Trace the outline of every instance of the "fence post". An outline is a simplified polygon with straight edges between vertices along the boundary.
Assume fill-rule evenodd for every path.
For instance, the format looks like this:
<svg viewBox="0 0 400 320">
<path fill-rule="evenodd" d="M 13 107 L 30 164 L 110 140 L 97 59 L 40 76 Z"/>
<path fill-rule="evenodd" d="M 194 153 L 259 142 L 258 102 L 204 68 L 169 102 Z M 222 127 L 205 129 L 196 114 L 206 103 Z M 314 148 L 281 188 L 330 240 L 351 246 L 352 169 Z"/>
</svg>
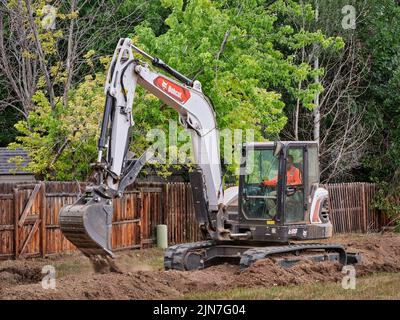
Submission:
<svg viewBox="0 0 400 320">
<path fill-rule="evenodd" d="M 18 259 L 19 247 L 19 234 L 18 230 L 19 214 L 19 207 L 18 190 L 17 188 L 13 188 L 13 196 L 14 216 L 14 258 L 17 259 Z"/>
<path fill-rule="evenodd" d="M 44 182 L 41 182 L 41 201 L 40 216 L 41 226 L 40 231 L 40 235 L 41 253 L 42 257 L 46 257 L 46 246 L 47 248 L 46 239 L 46 209 L 47 205 L 46 200 L 46 186 Z"/>
<path fill-rule="evenodd" d="M 362 186 L 362 199 L 363 207 L 362 205 L 363 211 L 363 232 L 367 232 L 368 226 L 368 218 L 367 209 L 366 196 L 365 183 L 363 183 Z"/>
</svg>

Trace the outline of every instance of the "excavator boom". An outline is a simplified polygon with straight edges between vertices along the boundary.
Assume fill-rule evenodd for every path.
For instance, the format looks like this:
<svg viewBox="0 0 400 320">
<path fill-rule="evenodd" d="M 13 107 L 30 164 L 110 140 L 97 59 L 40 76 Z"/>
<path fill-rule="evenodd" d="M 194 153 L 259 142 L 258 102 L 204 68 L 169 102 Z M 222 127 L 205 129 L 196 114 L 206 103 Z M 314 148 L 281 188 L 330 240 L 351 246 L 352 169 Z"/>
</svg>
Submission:
<svg viewBox="0 0 400 320">
<path fill-rule="evenodd" d="M 130 139 L 130 129 L 134 124 L 133 117 L 134 111 L 133 107 L 136 89 L 138 85 L 150 92 L 179 113 L 180 122 L 191 134 L 194 157 L 198 168 L 192 175 L 198 190 L 196 202 L 196 217 L 204 233 L 212 233 L 216 231 L 209 218 L 212 212 L 217 213 L 221 205 L 223 198 L 218 134 L 214 110 L 209 100 L 202 92 L 200 82 L 191 80 L 165 64 L 162 60 L 152 57 L 133 45 L 130 39 L 120 39 L 113 56 L 108 73 L 105 88 L 106 100 L 98 145 L 98 158 L 95 166 L 100 178 L 99 184 L 88 187 L 84 196 L 75 203 L 63 208 L 60 213 L 60 222 L 62 233 L 86 255 L 112 255 L 111 241 L 112 209 L 112 199 L 121 196 L 126 187 L 134 182 L 143 165 L 154 155 L 155 150 L 149 149 L 135 162 L 129 162 L 127 157 Z M 149 68 L 148 64 L 135 58 L 134 52 L 151 61 L 153 65 L 165 71 L 175 78 L 175 80 Z"/>
</svg>

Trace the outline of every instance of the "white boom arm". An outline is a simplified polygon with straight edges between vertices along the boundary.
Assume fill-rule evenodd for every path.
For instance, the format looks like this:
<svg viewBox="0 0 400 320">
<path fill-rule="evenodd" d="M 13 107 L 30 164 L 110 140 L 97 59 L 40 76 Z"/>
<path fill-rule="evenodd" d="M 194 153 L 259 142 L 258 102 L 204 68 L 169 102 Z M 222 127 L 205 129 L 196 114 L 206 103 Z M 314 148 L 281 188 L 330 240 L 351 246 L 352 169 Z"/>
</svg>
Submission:
<svg viewBox="0 0 400 320">
<path fill-rule="evenodd" d="M 134 58 L 134 50 L 148 58 L 154 59 L 133 46 L 130 39 L 120 39 L 114 54 L 108 74 L 105 89 L 107 100 L 104 118 L 110 117 L 109 123 L 103 119 L 102 135 L 99 141 L 99 154 L 98 163 L 102 161 L 104 149 L 107 149 L 107 155 L 104 155 L 108 165 L 105 183 L 111 189 L 117 190 L 123 173 L 130 136 L 129 129 L 134 125 L 132 108 L 134 101 L 136 86 L 140 85 L 179 113 L 181 123 L 191 134 L 194 156 L 197 165 L 202 169 L 208 201 L 209 211 L 216 211 L 223 200 L 221 177 L 221 168 L 219 148 L 219 139 L 214 110 L 210 102 L 202 92 L 200 82 L 194 81 L 192 86 L 180 83 L 152 70 L 145 64 Z"/>
</svg>

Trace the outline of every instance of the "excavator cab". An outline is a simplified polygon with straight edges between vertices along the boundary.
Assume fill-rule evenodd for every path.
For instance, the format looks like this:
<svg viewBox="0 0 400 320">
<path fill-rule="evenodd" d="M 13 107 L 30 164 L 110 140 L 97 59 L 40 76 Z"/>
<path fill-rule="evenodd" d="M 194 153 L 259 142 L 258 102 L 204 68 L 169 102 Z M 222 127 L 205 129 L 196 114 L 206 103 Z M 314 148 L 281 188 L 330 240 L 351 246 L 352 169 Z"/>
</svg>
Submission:
<svg viewBox="0 0 400 320">
<path fill-rule="evenodd" d="M 314 142 L 266 142 L 264 143 L 248 143 L 243 146 L 242 155 L 241 173 L 239 183 L 239 191 L 236 211 L 238 224 L 230 227 L 240 234 L 251 234 L 251 240 L 262 241 L 283 242 L 291 240 L 312 239 L 319 239 L 331 237 L 332 231 L 332 226 L 329 220 L 328 211 L 328 192 L 319 186 L 319 175 L 318 144 Z M 232 218 L 236 214 L 227 206 Z"/>
<path fill-rule="evenodd" d="M 218 213 L 215 220 L 216 230 L 227 231 L 227 237 L 189 244 L 179 244 L 171 247 L 165 252 L 164 263 L 166 269 L 190 270 L 204 268 L 221 263 L 239 264 L 243 268 L 249 267 L 258 260 L 273 257 L 275 262 L 284 267 L 289 267 L 303 260 L 322 261 L 336 261 L 344 265 L 359 262 L 361 258 L 358 253 L 348 253 L 340 244 L 300 242 L 305 240 L 329 239 L 332 235 L 332 227 L 328 213 L 328 191 L 319 185 L 318 143 L 314 142 L 297 142 L 260 142 L 248 143 L 243 146 L 239 186 L 226 189 L 224 195 L 225 214 Z M 217 227 L 221 224 L 219 217 L 224 217 L 223 229 Z"/>
</svg>

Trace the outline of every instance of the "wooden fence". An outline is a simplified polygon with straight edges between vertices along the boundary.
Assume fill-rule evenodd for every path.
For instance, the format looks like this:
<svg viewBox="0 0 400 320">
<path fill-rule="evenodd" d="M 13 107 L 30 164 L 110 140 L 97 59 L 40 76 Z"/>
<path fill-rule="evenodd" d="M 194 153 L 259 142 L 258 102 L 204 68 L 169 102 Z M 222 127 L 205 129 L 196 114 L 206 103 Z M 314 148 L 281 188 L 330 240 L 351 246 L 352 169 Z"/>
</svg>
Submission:
<svg viewBox="0 0 400 320">
<path fill-rule="evenodd" d="M 74 251 L 76 249 L 61 233 L 58 222 L 58 215 L 60 208 L 75 201 L 84 189 L 85 185 L 71 182 L 39 182 L 34 184 L 18 184 L 6 183 L 0 184 L 0 259 L 41 256 L 46 256 Z M 195 218 L 191 194 L 190 184 L 184 183 L 142 183 L 129 187 L 126 191 L 123 198 L 114 201 L 114 208 L 112 242 L 113 250 L 121 250 L 131 248 L 143 248 L 150 247 L 155 241 L 155 236 L 156 225 L 162 223 L 168 225 L 168 238 L 169 244 L 196 241 L 200 240 L 200 233 Z M 375 184 L 344 184 L 326 185 L 330 193 L 331 218 L 336 233 L 351 232 L 366 232 L 379 230 L 388 220 L 377 210 L 372 208 L 370 204 L 375 192 Z"/>
<path fill-rule="evenodd" d="M 0 184 L 0 259 L 25 257 L 48 256 L 56 254 L 71 252 L 77 249 L 61 234 L 58 222 L 58 215 L 60 208 L 75 201 L 84 189 L 86 185 L 68 182 L 41 182 L 34 184 L 16 184 L 6 183 Z M 190 186 L 182 183 L 170 184 L 149 183 L 135 185 L 127 189 L 123 198 L 114 201 L 112 245 L 114 251 L 126 249 L 151 247 L 154 242 L 156 225 L 162 223 L 169 224 L 169 240 L 170 244 L 200 240 L 200 235 L 195 220 L 190 194 Z"/>
<path fill-rule="evenodd" d="M 390 221 L 386 215 L 372 206 L 373 200 L 376 193 L 376 185 L 367 183 L 350 183 L 348 184 L 329 184 L 323 186 L 329 191 L 330 215 L 335 233 L 349 233 L 356 232 L 363 233 L 380 231 L 382 227 L 387 225 Z"/>
</svg>

